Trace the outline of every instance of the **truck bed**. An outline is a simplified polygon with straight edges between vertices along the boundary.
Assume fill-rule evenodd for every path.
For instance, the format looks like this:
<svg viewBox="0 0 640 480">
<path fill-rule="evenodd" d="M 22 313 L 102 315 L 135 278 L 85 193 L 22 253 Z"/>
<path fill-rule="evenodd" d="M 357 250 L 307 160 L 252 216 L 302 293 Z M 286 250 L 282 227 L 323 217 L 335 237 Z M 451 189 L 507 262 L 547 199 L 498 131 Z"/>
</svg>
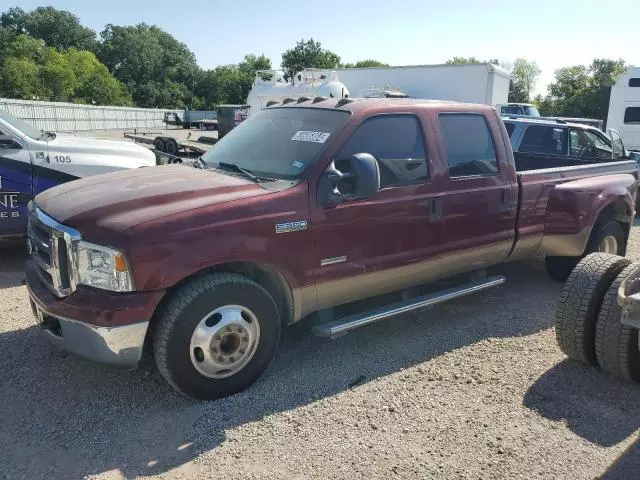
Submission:
<svg viewBox="0 0 640 480">
<path fill-rule="evenodd" d="M 617 162 L 617 160 L 607 159 L 583 159 L 576 157 L 533 154 L 514 152 L 514 159 L 517 172 L 524 172 L 534 170 L 550 169 L 562 167 L 582 167 L 597 164 L 609 164 L 613 162 Z"/>
<path fill-rule="evenodd" d="M 593 226 L 595 222 L 593 215 L 598 215 L 602 210 L 597 206 L 601 204 L 603 208 L 612 202 L 620 202 L 620 215 L 632 216 L 634 212 L 633 201 L 627 188 L 638 179 L 638 164 L 634 161 L 612 161 L 606 162 L 522 171 L 517 172 L 519 191 L 519 205 L 516 223 L 516 243 L 510 259 L 524 258 L 541 253 L 548 255 L 581 255 L 590 233 L 589 226 Z"/>
</svg>

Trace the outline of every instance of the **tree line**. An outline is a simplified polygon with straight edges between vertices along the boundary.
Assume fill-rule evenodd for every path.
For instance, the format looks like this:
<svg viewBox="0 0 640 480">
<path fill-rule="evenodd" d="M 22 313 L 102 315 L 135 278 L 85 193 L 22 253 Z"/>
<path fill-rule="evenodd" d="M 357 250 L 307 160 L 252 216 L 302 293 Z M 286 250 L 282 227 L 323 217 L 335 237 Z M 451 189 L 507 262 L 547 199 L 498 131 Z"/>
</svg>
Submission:
<svg viewBox="0 0 640 480">
<path fill-rule="evenodd" d="M 501 62 L 497 59 L 491 59 L 487 61 L 481 61 L 475 58 L 456 57 L 446 62 L 452 64 L 490 63 L 502 66 L 511 72 L 508 102 L 534 103 L 544 116 L 582 117 L 587 118 L 602 119 L 607 115 L 611 85 L 615 83 L 617 76 L 625 72 L 627 65 L 623 59 L 594 59 L 589 66 L 579 65 L 564 67 L 555 71 L 553 82 L 549 84 L 547 95 L 537 94 L 532 99 L 532 93 L 541 72 L 537 64 L 522 58 L 516 59 L 513 63 Z"/>
<path fill-rule="evenodd" d="M 105 105 L 130 105 L 155 108 L 211 109 L 221 103 L 244 103 L 257 71 L 272 69 L 271 60 L 263 55 L 248 54 L 237 64 L 220 66 L 205 71 L 197 65 L 195 56 L 186 45 L 158 27 L 142 23 L 134 26 L 107 25 L 100 34 L 82 25 L 74 14 L 51 7 L 40 7 L 28 13 L 16 6 L 0 14 L 0 96 Z M 509 90 L 509 102 L 535 102 L 544 115 L 603 118 L 607 109 L 609 88 L 626 67 L 624 60 L 596 59 L 589 66 L 577 65 L 559 69 L 545 96 L 531 97 L 541 71 L 536 63 L 520 57 L 512 62 L 501 62 L 495 58 L 484 61 L 471 57 L 454 57 L 446 62 L 451 64 L 491 63 L 503 66 L 512 72 Z M 301 39 L 294 47 L 283 52 L 280 66 L 288 77 L 306 67 L 327 69 L 342 68 L 384 67 L 389 65 L 371 58 L 352 63 L 343 63 L 339 55 L 322 47 L 319 41 Z"/>
</svg>

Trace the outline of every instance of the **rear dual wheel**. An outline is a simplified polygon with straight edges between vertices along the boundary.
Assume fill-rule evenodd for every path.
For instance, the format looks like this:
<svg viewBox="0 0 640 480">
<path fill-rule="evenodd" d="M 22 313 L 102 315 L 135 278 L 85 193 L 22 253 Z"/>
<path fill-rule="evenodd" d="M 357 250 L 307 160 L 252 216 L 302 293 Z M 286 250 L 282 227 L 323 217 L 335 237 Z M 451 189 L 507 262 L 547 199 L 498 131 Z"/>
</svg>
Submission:
<svg viewBox="0 0 640 480">
<path fill-rule="evenodd" d="M 616 277 L 605 294 L 601 305 L 596 325 L 595 338 L 595 350 L 598 364 L 605 371 L 615 376 L 633 381 L 640 381 L 640 359 L 639 334 L 638 330 L 621 323 L 622 310 L 618 303 L 618 290 L 624 279 L 637 269 L 637 265 L 629 265 Z"/>
<path fill-rule="evenodd" d="M 598 365 L 604 370 L 613 375 L 635 381 L 640 381 L 640 352 L 638 344 L 638 330 L 626 326 L 621 323 L 621 310 L 617 303 L 618 289 L 622 282 L 635 268 L 629 260 L 618 256 L 601 253 L 594 253 L 584 258 L 575 268 L 567 280 L 562 292 L 556 314 L 556 336 L 559 347 L 569 358 L 587 364 Z"/>
</svg>

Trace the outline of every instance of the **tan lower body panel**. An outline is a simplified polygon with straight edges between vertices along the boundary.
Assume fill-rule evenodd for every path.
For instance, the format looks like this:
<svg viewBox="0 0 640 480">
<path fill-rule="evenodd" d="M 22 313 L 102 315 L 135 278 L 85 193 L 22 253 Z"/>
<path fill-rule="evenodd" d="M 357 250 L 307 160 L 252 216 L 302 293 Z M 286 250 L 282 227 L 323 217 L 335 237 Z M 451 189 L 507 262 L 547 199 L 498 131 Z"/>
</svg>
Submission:
<svg viewBox="0 0 640 480">
<path fill-rule="evenodd" d="M 590 229 L 585 228 L 579 234 L 557 235 L 544 235 L 542 243 L 542 251 L 545 255 L 552 256 L 581 256 L 586 249 L 590 234 Z"/>
<path fill-rule="evenodd" d="M 500 263 L 505 260 L 506 255 L 511 246 L 511 240 L 501 243 L 445 254 L 431 258 L 425 261 L 401 267 L 387 269 L 375 272 L 358 275 L 301 288 L 294 291 L 294 322 L 315 311 L 339 305 L 353 301 L 422 284 Z"/>
</svg>

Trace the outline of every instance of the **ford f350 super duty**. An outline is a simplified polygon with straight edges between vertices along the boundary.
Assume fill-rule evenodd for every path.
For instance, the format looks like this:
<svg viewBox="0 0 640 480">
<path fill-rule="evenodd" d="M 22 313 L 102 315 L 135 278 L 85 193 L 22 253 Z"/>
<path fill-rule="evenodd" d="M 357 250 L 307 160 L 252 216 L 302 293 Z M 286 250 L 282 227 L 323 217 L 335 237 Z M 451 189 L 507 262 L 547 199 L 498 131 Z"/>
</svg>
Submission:
<svg viewBox="0 0 640 480">
<path fill-rule="evenodd" d="M 162 376 L 178 391 L 201 400 L 234 394 L 257 380 L 275 355 L 282 327 L 310 316 L 318 335 L 335 336 L 372 322 L 500 285 L 505 278 L 481 273 L 489 266 L 545 254 L 548 272 L 562 281 L 584 255 L 595 250 L 624 255 L 634 211 L 638 166 L 633 160 L 575 164 L 567 157 L 565 165 L 546 168 L 542 159 L 533 170 L 519 171 L 501 116 L 490 106 L 405 99 L 327 99 L 321 97 L 265 108 L 237 127 L 201 158 L 196 167 L 170 166 L 101 175 L 49 189 L 30 203 L 29 250 L 26 278 L 35 317 L 53 341 L 69 352 L 103 363 L 136 366 L 145 346 L 152 352 Z M 376 308 L 362 300 L 376 295 Z"/>
<path fill-rule="evenodd" d="M 39 130 L 31 125 L 0 110 L 0 238 L 25 235 L 27 223 L 27 203 L 37 194 L 53 186 L 79 178 L 125 169 L 156 165 L 155 155 L 149 150 L 129 142 L 97 140 L 56 134 Z"/>
</svg>

